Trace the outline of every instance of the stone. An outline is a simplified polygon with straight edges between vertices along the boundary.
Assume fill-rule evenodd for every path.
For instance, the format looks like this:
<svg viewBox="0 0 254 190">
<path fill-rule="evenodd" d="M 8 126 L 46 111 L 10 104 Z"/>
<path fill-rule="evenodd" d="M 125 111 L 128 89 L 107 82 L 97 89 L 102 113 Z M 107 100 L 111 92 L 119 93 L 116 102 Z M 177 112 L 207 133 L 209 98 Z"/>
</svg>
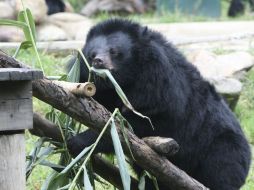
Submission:
<svg viewBox="0 0 254 190">
<path fill-rule="evenodd" d="M 5 19 L 15 19 L 15 12 L 11 5 L 10 4 L 6 2 L 1 2 L 0 0 L 0 18 Z"/>
<path fill-rule="evenodd" d="M 208 81 L 215 86 L 216 91 L 221 94 L 228 95 L 239 95 L 242 89 L 242 83 L 236 79 L 232 78 L 220 77 L 214 77 L 212 78 L 208 78 Z"/>
<path fill-rule="evenodd" d="M 32 13 L 33 17 L 35 21 L 35 23 L 40 23 L 44 21 L 44 20 L 47 16 L 47 6 L 45 0 L 23 0 L 24 6 L 30 9 Z M 23 8 L 21 0 L 17 0 L 16 3 L 16 14 L 22 10 L 23 10 Z"/>
<path fill-rule="evenodd" d="M 59 27 L 65 31 L 70 39 L 75 40 L 85 40 L 86 35 L 89 30 L 93 25 L 91 20 L 86 17 L 82 16 L 78 14 L 73 13 L 69 13 L 65 12 L 66 13 L 57 13 L 53 15 L 50 15 L 48 18 L 49 23 L 53 24 Z"/>
<path fill-rule="evenodd" d="M 59 12 L 61 13 L 57 13 L 49 16 L 48 19 L 51 22 L 73 22 L 86 21 L 90 21 L 91 23 L 91 20 L 86 17 L 83 16 L 79 14 L 67 12 Z"/>
<path fill-rule="evenodd" d="M 235 52 L 222 55 L 217 55 L 211 52 L 204 50 L 198 50 L 196 51 L 187 52 L 187 59 L 193 64 L 197 67 L 203 77 L 209 81 L 215 87 L 216 91 L 224 97 L 228 104 L 231 109 L 234 109 L 239 98 L 240 94 L 242 90 L 242 84 L 239 80 L 243 79 L 245 75 L 247 70 L 252 67 L 254 63 L 253 58 L 249 53 L 245 52 Z"/>
<path fill-rule="evenodd" d="M 208 51 L 202 50 L 198 50 L 196 51 L 188 52 L 186 56 L 187 56 L 187 58 L 190 62 L 191 63 L 197 67 L 201 74 L 204 78 L 211 78 L 218 75 L 217 69 L 216 66 L 216 55 L 213 53 Z"/>
<path fill-rule="evenodd" d="M 131 0 L 89 0 L 81 10 L 81 14 L 89 17 L 96 14 L 100 12 L 110 12 L 129 13 L 144 13 L 146 8 L 146 7 L 143 1 L 141 0 L 129 1 Z"/>
<path fill-rule="evenodd" d="M 64 30 L 63 30 L 57 26 L 50 24 L 44 24 L 37 27 L 37 35 L 38 41 L 59 41 L 68 40 L 68 37 Z"/>
<path fill-rule="evenodd" d="M 217 55 L 211 52 L 204 50 L 198 50 L 196 51 L 188 52 L 187 55 L 187 59 L 194 65 L 198 68 L 201 74 L 204 78 L 219 77 L 233 77 L 238 75 L 241 71 L 245 71 L 252 67 L 254 65 L 254 61 L 252 55 L 246 52 L 235 52 L 222 55 Z"/>
<path fill-rule="evenodd" d="M 20 42 L 24 40 L 24 35 L 22 29 L 18 28 L 19 27 L 9 26 L 0 26 L 0 42 Z"/>
<path fill-rule="evenodd" d="M 243 84 L 238 80 L 233 78 L 219 77 L 215 77 L 213 78 L 209 78 L 208 81 L 212 84 L 213 84 L 217 92 L 222 95 L 231 109 L 234 110 L 235 108 L 241 93 Z"/>
<path fill-rule="evenodd" d="M 253 58 L 250 53 L 244 52 L 236 52 L 232 53 L 223 55 L 219 55 L 217 58 L 217 70 L 220 76 L 232 76 L 237 73 L 237 72 L 246 70 L 250 68 L 254 65 L 254 61 Z"/>
</svg>

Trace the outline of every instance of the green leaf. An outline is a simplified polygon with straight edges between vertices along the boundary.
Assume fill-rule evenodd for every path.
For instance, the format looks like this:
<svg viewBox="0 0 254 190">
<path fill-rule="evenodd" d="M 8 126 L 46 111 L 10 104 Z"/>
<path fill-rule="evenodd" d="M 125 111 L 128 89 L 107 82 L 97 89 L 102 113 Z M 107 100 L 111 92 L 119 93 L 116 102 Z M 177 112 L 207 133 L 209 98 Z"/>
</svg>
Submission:
<svg viewBox="0 0 254 190">
<path fill-rule="evenodd" d="M 28 23 L 30 27 L 34 41 L 36 41 L 36 33 L 35 26 L 35 22 L 32 15 L 31 11 L 27 8 L 25 10 L 27 14 L 28 19 Z"/>
<path fill-rule="evenodd" d="M 68 172 L 82 157 L 94 146 L 92 144 L 91 146 L 87 147 L 84 149 L 83 150 L 76 158 L 72 160 L 70 164 L 67 166 L 66 167 L 60 174 L 64 174 Z"/>
<path fill-rule="evenodd" d="M 91 67 L 90 70 L 95 73 L 99 76 L 103 78 L 109 77 L 108 78 L 111 82 L 115 88 L 116 91 L 118 95 L 126 107 L 130 109 L 134 113 L 139 116 L 148 120 L 153 129 L 154 129 L 153 125 L 150 119 L 150 118 L 135 110 L 131 104 L 121 88 L 116 81 L 112 75 L 109 71 L 110 70 L 104 69 L 97 69 L 93 67 Z"/>
<path fill-rule="evenodd" d="M 28 27 L 23 28 L 23 31 L 27 40 L 30 41 L 34 41 L 32 40 L 36 41 L 36 36 L 35 23 L 32 15 L 30 10 L 27 8 L 24 10 L 19 12 L 18 17 L 18 21 L 23 22 L 21 23 L 26 23 L 26 24 Z M 26 20 L 26 16 L 27 14 L 27 18 Z"/>
<path fill-rule="evenodd" d="M 75 62 L 74 63 L 72 67 L 67 76 L 67 81 L 72 82 L 78 82 L 80 78 L 80 62 L 78 58 L 74 57 L 72 57 L 69 61 L 73 62 L 71 61 Z"/>
<path fill-rule="evenodd" d="M 128 148 L 130 153 L 133 160 L 135 160 L 134 156 L 133 155 L 132 151 L 130 147 L 130 143 L 126 133 L 126 129 L 124 123 L 125 122 L 129 125 L 127 120 L 125 120 L 125 119 L 121 114 L 119 110 L 118 111 L 117 115 L 120 120 L 120 128 L 124 138 L 126 144 Z"/>
<path fill-rule="evenodd" d="M 29 48 L 33 46 L 32 45 L 31 41 L 26 41 L 22 42 L 16 50 L 13 56 L 15 59 L 20 51 L 21 50 L 23 49 L 24 50 Z"/>
<path fill-rule="evenodd" d="M 42 186 L 41 190 L 58 190 L 56 189 L 64 187 L 69 184 L 69 180 L 67 176 L 65 175 L 63 175 L 59 176 L 57 172 L 54 171 L 44 182 L 44 184 Z"/>
<path fill-rule="evenodd" d="M 41 158 L 40 157 L 46 156 L 50 154 L 54 151 L 55 148 L 51 147 L 42 147 L 40 151 L 37 156 L 37 157 Z"/>
<path fill-rule="evenodd" d="M 93 190 L 93 188 L 90 182 L 87 171 L 85 165 L 83 165 L 84 175 L 84 189 L 87 190 Z"/>
<path fill-rule="evenodd" d="M 18 21 L 23 22 L 21 23 L 26 23 L 28 27 L 24 27 L 23 30 L 25 37 L 27 41 L 31 41 L 32 43 L 32 39 L 30 35 L 29 27 L 29 23 L 26 22 L 25 13 L 24 9 L 23 11 L 20 11 L 18 15 Z"/>
<path fill-rule="evenodd" d="M 130 176 L 128 172 L 127 164 L 125 160 L 125 156 L 120 142 L 118 134 L 116 128 L 114 120 L 112 120 L 111 131 L 111 135 L 117 159 L 117 160 L 119 167 L 121 177 L 124 190 L 130 190 L 131 180 L 130 181 Z"/>
<path fill-rule="evenodd" d="M 65 167 L 64 166 L 52 163 L 46 160 L 44 160 L 40 162 L 40 166 L 41 165 L 49 167 L 58 172 L 62 171 Z"/>
<path fill-rule="evenodd" d="M 13 20 L 5 19 L 0 19 L 0 25 L 14 26 L 17 27 L 24 29 L 22 28 L 28 28 L 28 26 L 25 22 Z"/>
<path fill-rule="evenodd" d="M 145 190 L 145 178 L 146 174 L 144 173 L 143 173 L 139 180 L 138 189 L 139 190 Z"/>
</svg>

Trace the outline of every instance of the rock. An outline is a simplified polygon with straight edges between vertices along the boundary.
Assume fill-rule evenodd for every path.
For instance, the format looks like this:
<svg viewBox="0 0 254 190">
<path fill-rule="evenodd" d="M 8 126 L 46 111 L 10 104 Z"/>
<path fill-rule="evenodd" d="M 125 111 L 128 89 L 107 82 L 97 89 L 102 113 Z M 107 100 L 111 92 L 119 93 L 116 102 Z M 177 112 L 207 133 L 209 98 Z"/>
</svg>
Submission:
<svg viewBox="0 0 254 190">
<path fill-rule="evenodd" d="M 30 9 L 32 13 L 34 19 L 36 23 L 41 23 L 47 16 L 47 6 L 45 0 L 23 0 L 24 6 Z M 17 0 L 16 3 L 16 14 L 22 10 L 23 10 L 23 8 L 21 0 Z"/>
<path fill-rule="evenodd" d="M 86 17 L 82 16 L 78 14 L 72 13 L 57 13 L 53 15 L 50 15 L 48 18 L 49 23 L 53 24 L 59 27 L 65 31 L 70 39 L 77 40 L 85 40 L 86 34 L 93 24 L 92 24 L 91 20 Z"/>
<path fill-rule="evenodd" d="M 247 70 L 254 65 L 253 58 L 249 53 L 245 52 L 236 52 L 223 55 L 217 55 L 208 51 L 202 50 L 187 52 L 187 59 L 193 64 L 197 67 L 203 77 L 207 79 L 210 83 L 214 85 L 217 92 L 219 93 L 225 98 L 231 109 L 234 109 L 240 95 L 242 88 L 242 84 L 239 80 L 243 78 Z"/>
<path fill-rule="evenodd" d="M 19 42 L 23 41 L 24 37 L 23 31 L 20 28 L 12 26 L 0 26 L 0 42 Z"/>
<path fill-rule="evenodd" d="M 220 76 L 232 76 L 237 73 L 237 72 L 246 70 L 252 67 L 254 64 L 253 58 L 249 53 L 245 52 L 235 52 L 233 53 L 232 53 L 224 55 L 219 55 L 217 58 L 217 69 L 219 73 Z"/>
<path fill-rule="evenodd" d="M 79 14 L 73 13 L 63 12 L 59 12 L 61 13 L 57 13 L 49 16 L 48 19 L 51 22 L 73 22 L 86 21 L 90 21 L 91 23 L 90 19 Z"/>
<path fill-rule="evenodd" d="M 37 31 L 38 41 L 60 41 L 67 40 L 68 38 L 67 33 L 66 35 L 65 31 L 58 27 L 54 25 L 50 24 L 45 24 L 37 27 Z"/>
<path fill-rule="evenodd" d="M 197 67 L 201 74 L 204 78 L 211 78 L 218 75 L 216 65 L 216 56 L 214 53 L 207 51 L 203 50 L 199 50 L 197 51 L 189 52 L 187 55 L 187 59 L 194 65 Z"/>
<path fill-rule="evenodd" d="M 241 82 L 237 80 L 232 78 L 219 77 L 216 77 L 208 79 L 209 82 L 214 85 L 217 92 L 222 95 L 228 104 L 231 109 L 234 110 L 235 107 L 239 98 L 240 94 L 242 90 L 242 84 Z"/>
<path fill-rule="evenodd" d="M 221 94 L 226 95 L 239 95 L 242 89 L 242 83 L 236 79 L 232 78 L 220 77 L 212 77 L 214 78 L 209 78 L 208 81 L 215 86 L 216 91 Z"/>
<path fill-rule="evenodd" d="M 15 17 L 15 12 L 11 5 L 10 4 L 6 2 L 1 2 L 0 0 L 0 18 L 5 19 L 14 19 Z"/>
<path fill-rule="evenodd" d="M 189 52 L 187 55 L 187 59 L 198 68 L 200 72 L 204 78 L 219 77 L 232 77 L 236 76 L 242 71 L 248 70 L 250 68 L 254 65 L 253 57 L 248 53 L 246 52 L 236 52 L 223 55 L 217 55 L 208 51 L 203 50 L 199 50 L 197 51 Z"/>
<path fill-rule="evenodd" d="M 96 14 L 99 12 L 109 12 L 136 13 L 144 13 L 145 11 L 145 5 L 143 1 L 141 0 L 129 1 L 131 0 L 91 0 L 86 3 L 86 4 L 82 9 L 80 13 L 83 15 L 87 16 L 91 16 Z"/>
</svg>

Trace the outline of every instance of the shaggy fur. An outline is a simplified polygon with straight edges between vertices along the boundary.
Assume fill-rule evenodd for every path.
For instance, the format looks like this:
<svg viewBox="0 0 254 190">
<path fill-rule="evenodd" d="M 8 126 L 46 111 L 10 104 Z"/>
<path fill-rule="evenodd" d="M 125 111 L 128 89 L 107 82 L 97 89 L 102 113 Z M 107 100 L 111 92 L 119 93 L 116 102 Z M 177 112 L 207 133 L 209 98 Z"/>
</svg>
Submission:
<svg viewBox="0 0 254 190">
<path fill-rule="evenodd" d="M 95 77 L 95 83 L 98 89 L 95 99 L 111 111 L 118 107 L 132 126 L 136 135 L 140 137 L 153 136 L 171 137 L 179 143 L 180 151 L 170 159 L 173 163 L 212 190 L 238 190 L 244 183 L 250 166 L 250 149 L 238 122 L 233 114 L 224 101 L 215 91 L 214 87 L 204 80 L 195 67 L 191 64 L 160 34 L 138 24 L 124 20 L 113 19 L 101 23 L 93 27 L 89 32 L 83 52 L 93 66 L 99 68 L 107 68 L 119 83 L 134 108 L 143 114 L 150 117 L 156 130 L 152 130 L 147 121 L 138 117 L 124 107 L 123 103 L 119 99 L 109 81 Z M 94 142 L 98 135 L 89 130 L 69 140 L 68 145 L 73 155 L 77 155 L 82 149 Z M 82 61 L 81 66 L 81 82 L 87 81 L 87 70 Z M 99 145 L 97 151 L 109 152 L 113 149 L 104 142 Z M 147 185 L 145 189 L 152 189 L 152 185 Z M 161 190 L 166 189 L 159 184 Z"/>
<path fill-rule="evenodd" d="M 46 0 L 46 3 L 48 7 L 48 11 L 47 14 L 49 15 L 60 12 L 64 12 L 65 10 L 65 5 L 63 1 L 61 0 Z"/>
</svg>

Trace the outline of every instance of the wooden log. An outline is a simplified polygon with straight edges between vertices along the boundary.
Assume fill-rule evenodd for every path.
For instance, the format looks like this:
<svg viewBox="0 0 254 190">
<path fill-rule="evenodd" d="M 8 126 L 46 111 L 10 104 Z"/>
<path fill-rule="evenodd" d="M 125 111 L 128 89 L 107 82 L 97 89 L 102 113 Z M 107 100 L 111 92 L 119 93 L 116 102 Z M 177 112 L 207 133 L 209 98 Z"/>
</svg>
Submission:
<svg viewBox="0 0 254 190">
<path fill-rule="evenodd" d="M 21 68 L 18 69 L 14 68 L 2 68 L 0 71 L 0 130 L 0 189 L 3 190 L 25 190 L 25 150 L 24 129 L 32 128 L 32 84 L 31 80 L 36 79 L 42 77 L 42 72 L 29 69 L 25 69 Z"/>
<path fill-rule="evenodd" d="M 106 123 L 111 117 L 111 113 L 91 98 L 80 98 L 73 95 L 72 93 L 61 88 L 48 79 L 44 78 L 33 82 L 33 92 L 34 96 L 58 109 L 72 117 L 83 124 L 98 132 L 104 127 Z M 131 149 L 136 163 L 144 169 L 148 171 L 167 187 L 176 190 L 202 190 L 207 188 L 178 168 L 174 165 L 166 158 L 160 156 L 154 151 L 142 140 L 127 129 L 126 130 L 126 135 L 129 140 Z M 0 67 L 22 67 L 22 64 L 6 54 L 0 52 Z M 126 153 L 129 153 L 128 148 L 125 143 L 125 141 L 120 129 L 120 122 L 116 120 L 116 126 L 122 144 Z"/>
<path fill-rule="evenodd" d="M 179 149 L 179 145 L 178 144 L 175 140 L 171 138 L 167 138 L 159 137 L 155 136 L 157 137 L 148 137 L 142 138 L 148 145 L 150 147 L 154 150 L 161 155 L 168 157 L 172 156 L 177 153 Z"/>
<path fill-rule="evenodd" d="M 63 142 L 63 138 L 62 137 L 61 132 L 58 126 L 46 119 L 42 117 L 37 113 L 34 113 L 33 116 L 33 128 L 28 131 L 32 132 L 30 133 L 39 137 L 47 137 L 52 139 L 55 141 L 59 142 Z"/>
<path fill-rule="evenodd" d="M 54 81 L 54 83 L 68 90 L 74 94 L 80 96 L 85 97 L 83 96 L 90 97 L 94 96 L 96 92 L 96 88 L 94 84 L 90 82 L 80 83 L 74 83 L 63 81 Z"/>
</svg>

